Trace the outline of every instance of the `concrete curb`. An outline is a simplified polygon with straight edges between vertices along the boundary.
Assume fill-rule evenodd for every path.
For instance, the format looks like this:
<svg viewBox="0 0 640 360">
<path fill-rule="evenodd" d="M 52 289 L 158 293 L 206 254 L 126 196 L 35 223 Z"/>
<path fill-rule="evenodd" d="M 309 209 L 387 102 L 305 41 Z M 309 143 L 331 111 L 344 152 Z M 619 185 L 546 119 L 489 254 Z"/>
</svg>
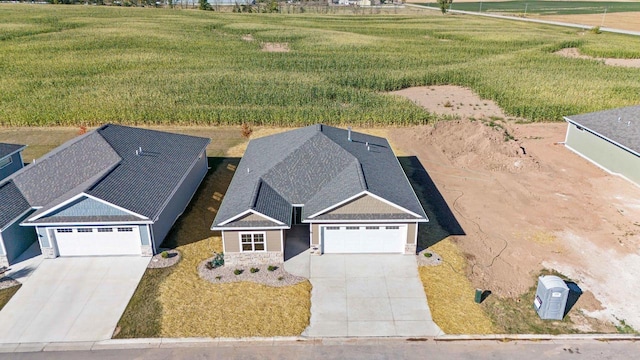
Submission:
<svg viewBox="0 0 640 360">
<path fill-rule="evenodd" d="M 436 337 L 338 337 L 312 338 L 299 336 L 289 337 L 261 337 L 239 338 L 153 338 L 131 339 L 112 339 L 93 342 L 26 343 L 14 344 L 0 344 L 0 353 L 62 351 L 89 351 L 129 349 L 177 348 L 184 347 L 237 347 L 266 346 L 343 346 L 356 345 L 361 346 L 382 344 L 386 342 L 399 341 L 406 341 L 407 343 L 431 341 L 438 343 L 487 341 L 508 342 L 514 341 L 529 342 L 536 342 L 597 341 L 602 342 L 625 341 L 633 342 L 640 341 L 640 335 L 612 334 L 577 334 L 555 335 L 520 334 L 497 334 L 495 335 L 444 335 Z"/>
</svg>

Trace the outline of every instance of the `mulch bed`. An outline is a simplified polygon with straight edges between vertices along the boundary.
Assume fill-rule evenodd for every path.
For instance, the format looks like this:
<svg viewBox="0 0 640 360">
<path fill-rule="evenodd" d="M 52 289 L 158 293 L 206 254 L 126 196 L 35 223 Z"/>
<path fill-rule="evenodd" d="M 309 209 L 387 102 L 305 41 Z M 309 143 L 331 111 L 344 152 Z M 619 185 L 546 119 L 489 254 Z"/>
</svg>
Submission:
<svg viewBox="0 0 640 360">
<path fill-rule="evenodd" d="M 172 266 L 178 263 L 181 259 L 181 255 L 179 251 L 174 249 L 161 249 L 160 253 L 152 257 L 152 258 L 147 268 L 164 268 Z M 167 252 L 169 256 L 166 258 L 162 258 L 162 254 L 163 250 Z"/>
<path fill-rule="evenodd" d="M 239 282 L 248 281 L 273 287 L 283 287 L 297 284 L 306 281 L 306 278 L 293 275 L 285 271 L 282 263 L 274 264 L 277 269 L 270 271 L 268 269 L 269 265 L 239 266 L 223 266 L 213 269 L 208 269 L 206 266 L 207 263 L 212 261 L 213 257 L 201 262 L 198 266 L 198 272 L 200 277 L 212 283 L 217 284 Z M 233 272 L 237 269 L 243 272 L 237 275 Z M 251 268 L 255 268 L 259 270 L 253 273 L 251 272 Z"/>
<path fill-rule="evenodd" d="M 442 258 L 436 253 L 430 250 L 426 249 L 417 254 L 417 262 L 418 266 L 436 266 L 442 264 Z M 425 256 L 425 254 L 431 254 L 431 256 L 429 257 Z"/>
</svg>

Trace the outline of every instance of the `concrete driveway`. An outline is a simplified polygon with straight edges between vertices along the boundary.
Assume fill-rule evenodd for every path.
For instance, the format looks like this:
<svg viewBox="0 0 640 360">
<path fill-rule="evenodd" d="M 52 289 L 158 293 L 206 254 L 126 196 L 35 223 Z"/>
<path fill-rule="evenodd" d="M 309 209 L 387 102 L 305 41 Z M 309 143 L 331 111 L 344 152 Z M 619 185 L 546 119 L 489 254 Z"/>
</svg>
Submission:
<svg viewBox="0 0 640 360">
<path fill-rule="evenodd" d="M 309 256 L 309 268 L 310 280 L 313 286 L 311 301 L 311 316 L 310 325 L 302 335 L 313 337 L 371 336 L 435 336 L 444 334 L 432 320 L 425 293 L 418 274 L 415 256 L 401 255 L 354 254 L 342 255 L 325 254 L 321 256 Z"/>
<path fill-rule="evenodd" d="M 24 282 L 21 288 L 0 312 L 0 343 L 25 343 L 93 341 L 110 339 L 116 326 L 150 261 L 150 257 L 77 257 L 67 258 L 45 259 Z"/>
</svg>

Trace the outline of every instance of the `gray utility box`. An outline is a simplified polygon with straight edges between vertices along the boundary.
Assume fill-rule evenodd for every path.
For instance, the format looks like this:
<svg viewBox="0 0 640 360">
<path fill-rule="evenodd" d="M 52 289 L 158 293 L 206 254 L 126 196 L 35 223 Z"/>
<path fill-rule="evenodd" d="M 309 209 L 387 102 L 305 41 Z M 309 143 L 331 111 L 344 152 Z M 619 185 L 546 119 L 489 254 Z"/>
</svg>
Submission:
<svg viewBox="0 0 640 360">
<path fill-rule="evenodd" d="M 538 284 L 534 304 L 535 309 L 541 319 L 563 320 L 567 301 L 569 293 L 569 289 L 565 282 L 559 277 L 551 275 L 541 276 L 538 279 Z"/>
</svg>

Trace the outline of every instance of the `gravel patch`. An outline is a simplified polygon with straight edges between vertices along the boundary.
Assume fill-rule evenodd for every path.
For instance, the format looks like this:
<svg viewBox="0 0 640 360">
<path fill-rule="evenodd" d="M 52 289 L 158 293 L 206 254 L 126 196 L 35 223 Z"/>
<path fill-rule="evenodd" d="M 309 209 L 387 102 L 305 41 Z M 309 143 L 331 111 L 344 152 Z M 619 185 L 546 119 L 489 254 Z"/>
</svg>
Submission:
<svg viewBox="0 0 640 360">
<path fill-rule="evenodd" d="M 161 249 L 161 252 L 154 256 L 152 258 L 147 268 L 164 268 L 172 266 L 178 263 L 181 259 L 181 255 L 179 251 L 174 249 Z M 169 256 L 166 258 L 162 258 L 162 254 L 163 250 L 167 252 Z"/>
<path fill-rule="evenodd" d="M 274 264 L 277 269 L 270 271 L 268 269 L 269 265 L 255 265 L 252 267 L 259 270 L 253 273 L 251 271 L 252 266 L 223 266 L 213 269 L 207 269 L 206 263 L 214 259 L 212 257 L 201 262 L 198 266 L 198 272 L 200 277 L 212 283 L 216 284 L 249 281 L 273 287 L 282 287 L 294 285 L 306 281 L 306 278 L 293 275 L 285 271 L 282 263 Z M 233 272 L 237 269 L 242 270 L 241 274 L 237 275 Z"/>
<path fill-rule="evenodd" d="M 418 266 L 437 266 L 441 264 L 442 264 L 442 260 L 441 256 L 434 252 L 428 249 L 426 249 L 417 254 L 417 260 Z M 431 256 L 429 257 L 424 255 L 426 254 L 431 254 Z"/>
<path fill-rule="evenodd" d="M 12 278 L 11 278 L 7 276 L 0 278 L 0 290 L 1 290 L 15 286 L 20 285 L 20 283 Z"/>
</svg>

